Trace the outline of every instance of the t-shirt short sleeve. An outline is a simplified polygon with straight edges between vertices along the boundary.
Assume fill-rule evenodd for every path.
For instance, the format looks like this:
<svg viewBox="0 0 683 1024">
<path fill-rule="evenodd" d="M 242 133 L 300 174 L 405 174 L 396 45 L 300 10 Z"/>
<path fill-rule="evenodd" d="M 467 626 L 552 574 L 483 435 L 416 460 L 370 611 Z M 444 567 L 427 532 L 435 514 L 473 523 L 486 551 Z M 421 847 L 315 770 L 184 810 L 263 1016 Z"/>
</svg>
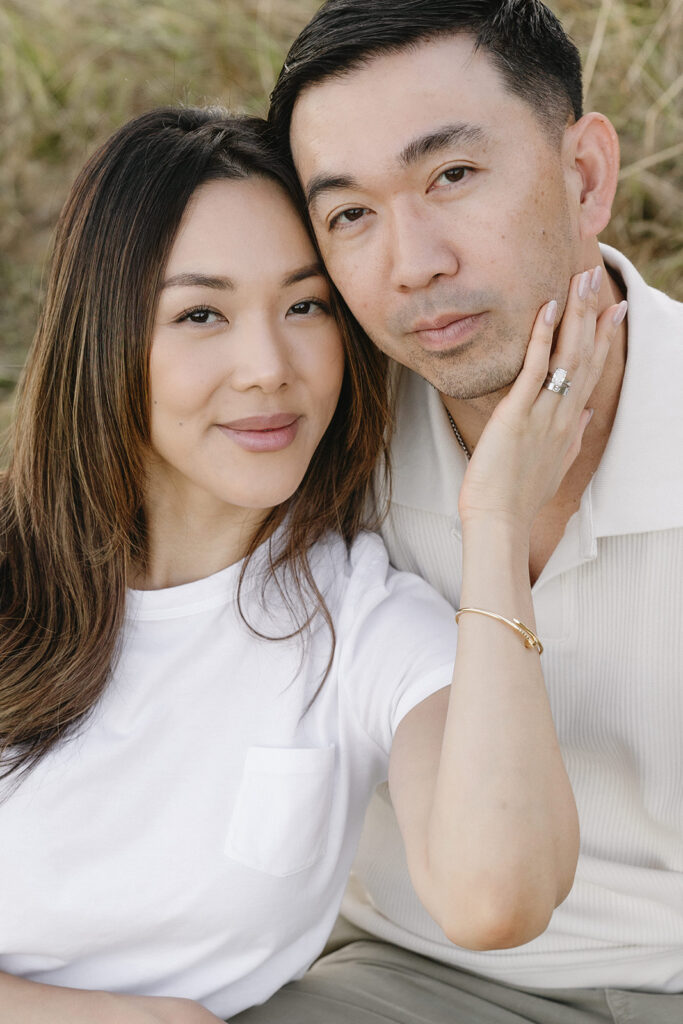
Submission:
<svg viewBox="0 0 683 1024">
<path fill-rule="evenodd" d="M 353 709 L 363 729 L 387 755 L 390 751 L 393 736 L 402 718 L 426 697 L 450 684 L 455 656 L 457 630 L 453 607 L 420 577 L 392 569 L 381 537 L 365 533 L 355 541 L 349 556 L 348 578 L 338 623 L 339 679 L 344 699 L 353 703 Z"/>
</svg>

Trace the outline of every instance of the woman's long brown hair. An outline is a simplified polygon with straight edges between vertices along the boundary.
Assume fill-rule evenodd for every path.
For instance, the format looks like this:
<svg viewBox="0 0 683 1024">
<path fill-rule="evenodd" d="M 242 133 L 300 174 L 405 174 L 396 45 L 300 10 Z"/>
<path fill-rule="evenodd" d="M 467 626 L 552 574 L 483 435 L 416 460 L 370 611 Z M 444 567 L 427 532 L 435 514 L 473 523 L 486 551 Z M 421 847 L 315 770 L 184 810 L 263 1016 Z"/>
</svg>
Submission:
<svg viewBox="0 0 683 1024">
<path fill-rule="evenodd" d="M 166 261 L 187 203 L 196 188 L 209 180 L 266 176 L 281 183 L 301 211 L 295 178 L 271 152 L 262 122 L 213 110 L 162 108 L 139 117 L 122 128 L 89 160 L 74 185 L 59 220 L 44 308 L 21 383 L 7 469 L 0 480 L 0 777 L 19 777 L 86 719 L 105 689 L 115 662 L 124 617 L 127 581 L 133 569 L 145 564 L 147 545 L 144 506 L 146 454 L 149 450 L 149 349 L 159 290 Z M 337 410 L 294 497 L 270 512 L 252 541 L 241 579 L 256 548 L 280 526 L 278 550 L 271 552 L 271 577 L 284 569 L 296 592 L 284 595 L 298 610 L 300 631 L 320 612 L 335 636 L 329 614 L 316 587 L 306 554 L 312 544 L 332 530 L 350 543 L 365 523 L 368 490 L 378 456 L 384 455 L 387 420 L 384 358 L 364 337 L 340 302 L 335 299 L 346 351 L 346 370 Z"/>
</svg>

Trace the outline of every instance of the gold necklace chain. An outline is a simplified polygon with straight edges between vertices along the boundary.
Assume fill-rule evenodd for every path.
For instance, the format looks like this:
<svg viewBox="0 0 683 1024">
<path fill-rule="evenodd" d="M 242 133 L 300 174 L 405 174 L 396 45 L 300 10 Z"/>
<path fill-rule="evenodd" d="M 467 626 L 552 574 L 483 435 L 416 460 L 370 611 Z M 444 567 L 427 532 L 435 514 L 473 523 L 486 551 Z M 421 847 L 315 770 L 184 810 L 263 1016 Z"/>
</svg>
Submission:
<svg viewBox="0 0 683 1024">
<path fill-rule="evenodd" d="M 468 461 L 471 459 L 471 453 L 466 444 L 449 410 L 446 408 L 447 415 L 453 432 Z"/>
</svg>

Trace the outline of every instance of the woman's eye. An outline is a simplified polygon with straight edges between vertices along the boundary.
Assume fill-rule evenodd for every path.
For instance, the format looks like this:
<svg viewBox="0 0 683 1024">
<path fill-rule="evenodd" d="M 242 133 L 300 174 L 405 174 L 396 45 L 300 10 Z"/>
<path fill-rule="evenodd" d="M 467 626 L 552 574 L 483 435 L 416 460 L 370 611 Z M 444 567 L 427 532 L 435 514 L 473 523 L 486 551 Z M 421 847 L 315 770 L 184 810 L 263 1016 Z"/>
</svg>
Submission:
<svg viewBox="0 0 683 1024">
<path fill-rule="evenodd" d="M 367 212 L 366 208 L 358 207 L 346 209 L 335 215 L 330 221 L 329 226 L 331 230 L 338 226 L 342 226 L 355 223 L 361 219 Z"/>
<path fill-rule="evenodd" d="M 448 168 L 439 174 L 434 183 L 435 184 L 443 180 L 449 184 L 457 183 L 463 180 L 471 170 L 471 168 L 462 166 L 458 166 L 454 167 Z"/>
<path fill-rule="evenodd" d="M 196 324 L 203 325 L 217 322 L 225 319 L 221 314 L 214 310 L 207 307 L 196 307 L 186 311 L 179 317 L 177 323 L 190 322 Z"/>
<path fill-rule="evenodd" d="M 304 317 L 314 315 L 320 312 L 329 312 L 329 307 L 321 300 L 309 299 L 311 300 L 303 300 L 292 305 L 288 311 L 288 315 L 292 314 L 296 316 L 302 316 Z"/>
</svg>

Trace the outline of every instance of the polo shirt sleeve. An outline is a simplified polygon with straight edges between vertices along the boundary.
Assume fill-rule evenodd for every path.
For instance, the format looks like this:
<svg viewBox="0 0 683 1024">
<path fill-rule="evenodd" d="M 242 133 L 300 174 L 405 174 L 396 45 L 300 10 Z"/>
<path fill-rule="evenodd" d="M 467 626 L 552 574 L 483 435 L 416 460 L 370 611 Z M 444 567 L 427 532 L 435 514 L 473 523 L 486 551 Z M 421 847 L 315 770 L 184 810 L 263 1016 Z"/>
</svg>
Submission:
<svg viewBox="0 0 683 1024">
<path fill-rule="evenodd" d="M 392 569 L 382 539 L 373 534 L 362 534 L 352 547 L 349 558 L 347 584 L 338 621 L 339 681 L 343 699 L 351 703 L 352 709 L 364 732 L 388 755 L 394 734 L 402 718 L 415 706 L 433 693 L 450 684 L 455 656 L 457 630 L 453 607 L 420 577 Z"/>
</svg>

